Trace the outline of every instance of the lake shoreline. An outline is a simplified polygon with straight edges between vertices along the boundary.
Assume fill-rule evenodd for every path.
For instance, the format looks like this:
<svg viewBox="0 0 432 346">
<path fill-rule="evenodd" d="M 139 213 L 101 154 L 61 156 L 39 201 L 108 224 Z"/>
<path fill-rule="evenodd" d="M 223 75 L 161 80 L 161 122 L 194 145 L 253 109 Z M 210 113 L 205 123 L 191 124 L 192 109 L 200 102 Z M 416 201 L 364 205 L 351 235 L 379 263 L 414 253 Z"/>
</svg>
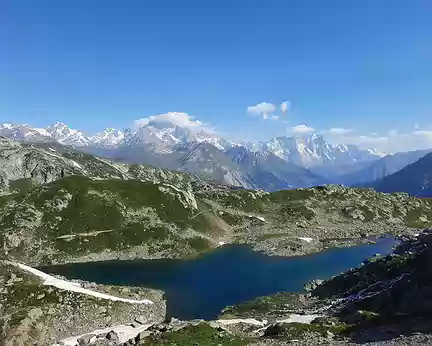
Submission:
<svg viewBox="0 0 432 346">
<path fill-rule="evenodd" d="M 256 296 L 259 298 L 246 299 L 241 302 L 220 310 L 210 318 L 200 318 L 196 316 L 177 319 L 170 312 L 170 297 L 163 289 L 158 291 L 165 292 L 162 299 L 166 300 L 167 308 L 164 321 L 143 321 L 137 324 L 131 314 L 131 325 L 111 325 L 103 330 L 112 330 L 120 336 L 124 333 L 131 335 L 137 332 L 137 337 L 150 338 L 158 338 L 167 333 L 199 333 L 203 329 L 210 333 L 225 333 L 230 339 L 234 336 L 240 340 L 245 340 L 245 344 L 252 345 L 251 340 L 259 340 L 276 327 L 279 334 L 280 331 L 277 326 L 290 326 L 297 328 L 299 333 L 303 330 L 311 331 L 313 336 L 305 338 L 310 346 L 325 340 L 319 335 L 338 335 L 338 339 L 343 336 L 338 334 L 346 326 L 338 323 L 332 326 L 315 322 L 319 320 L 327 321 L 330 315 L 331 304 L 327 302 L 318 300 L 305 292 L 302 285 L 297 293 L 265 294 Z M 370 237 L 361 240 L 362 244 L 347 248 L 333 248 L 323 252 L 302 256 L 285 257 L 281 256 L 269 256 L 255 251 L 246 245 L 229 245 L 223 246 L 214 251 L 199 256 L 198 264 L 202 265 L 206 261 L 208 256 L 213 257 L 221 251 L 223 256 L 234 246 L 235 252 L 248 249 L 244 255 L 253 256 L 249 260 L 258 256 L 276 264 L 278 260 L 290 261 L 314 259 L 318 262 L 324 261 L 320 256 L 330 253 L 344 253 L 348 251 L 369 249 L 374 251 L 361 252 L 352 267 L 361 265 L 362 260 L 376 253 L 377 246 L 391 240 L 385 247 L 384 255 L 391 253 L 391 248 L 400 241 L 390 235 L 384 235 L 375 239 Z M 78 340 L 71 336 L 77 334 L 77 338 L 92 335 L 92 327 L 88 327 L 87 334 L 77 333 L 71 328 L 67 340 Z M 84 286 L 96 286 L 103 289 L 106 284 L 96 284 L 78 279 L 71 281 Z M 251 310 L 247 312 L 251 303 L 256 305 L 259 300 L 266 302 L 263 306 L 264 310 Z M 191 260 L 182 259 L 175 262 L 182 263 L 197 260 L 196 258 Z M 123 284 L 116 287 L 121 291 L 129 286 Z M 111 261 L 103 263 L 107 265 L 118 263 L 122 261 Z M 97 320 L 94 330 L 101 330 Z M 246 305 L 246 310 L 232 310 L 241 308 Z M 159 260 L 151 260 L 143 262 L 154 262 Z M 93 266 L 99 263 L 88 263 Z M 113 269 L 110 273 L 112 274 L 117 271 Z M 347 268 L 339 272 L 347 272 Z M 165 258 L 164 262 L 172 261 Z M 251 266 L 256 267 L 255 261 Z M 353 239 L 347 241 L 352 244 Z M 139 265 L 141 261 L 134 261 Z"/>
<path fill-rule="evenodd" d="M 61 257 L 54 257 L 29 261 L 24 258 L 16 258 L 12 256 L 6 256 L 6 259 L 13 261 L 20 261 L 27 265 L 37 268 L 41 268 L 53 265 L 63 265 L 77 263 L 116 261 L 143 260 L 160 260 L 164 259 L 173 260 L 190 260 L 214 251 L 221 247 L 229 245 L 246 245 L 250 247 L 255 251 L 263 253 L 269 256 L 296 257 L 317 253 L 334 248 L 349 247 L 367 242 L 370 237 L 380 237 L 389 235 L 402 239 L 411 237 L 421 231 L 421 229 L 413 228 L 408 228 L 404 226 L 378 227 L 359 228 L 354 225 L 349 230 L 345 227 L 337 228 L 337 233 L 334 228 L 329 235 L 320 233 L 324 230 L 305 229 L 294 231 L 275 233 L 260 233 L 246 237 L 239 235 L 231 239 L 226 239 L 217 243 L 212 247 L 203 251 L 181 256 L 167 252 L 162 252 L 148 255 L 147 251 L 140 252 L 140 247 L 126 251 L 106 251 L 91 253 L 86 255 Z M 340 231 L 341 237 L 333 237 Z M 379 231 L 386 228 L 386 232 Z M 321 236 L 316 237 L 317 233 Z"/>
<path fill-rule="evenodd" d="M 178 260 L 162 259 L 122 261 L 121 260 L 81 263 L 73 263 L 38 268 L 42 271 L 72 279 L 121 286 L 138 286 L 162 290 L 167 301 L 167 316 L 183 319 L 193 319 L 197 318 L 212 319 L 216 318 L 224 308 L 230 305 L 241 303 L 258 297 L 274 294 L 278 292 L 304 292 L 304 285 L 315 279 L 326 279 L 362 264 L 363 261 L 381 251 L 387 255 L 398 242 L 393 236 L 379 237 L 373 244 L 371 238 L 363 239 L 360 245 L 328 249 L 324 251 L 301 256 L 268 256 L 264 253 L 255 251 L 246 244 L 229 244 L 191 259 L 182 259 Z M 201 310 L 210 303 L 209 313 Z"/>
</svg>

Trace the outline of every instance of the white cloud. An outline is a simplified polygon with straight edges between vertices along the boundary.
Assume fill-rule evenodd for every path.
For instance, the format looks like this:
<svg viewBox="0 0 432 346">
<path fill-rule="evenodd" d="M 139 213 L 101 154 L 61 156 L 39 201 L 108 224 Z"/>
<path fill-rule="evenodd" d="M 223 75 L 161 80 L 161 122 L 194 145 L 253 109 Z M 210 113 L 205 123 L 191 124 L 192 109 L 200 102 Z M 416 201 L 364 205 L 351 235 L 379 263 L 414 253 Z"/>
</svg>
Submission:
<svg viewBox="0 0 432 346">
<path fill-rule="evenodd" d="M 417 130 L 411 133 L 415 134 L 413 135 L 424 137 L 431 138 L 432 140 L 432 130 Z"/>
<path fill-rule="evenodd" d="M 276 110 L 276 106 L 271 103 L 265 102 L 263 102 L 253 106 L 249 106 L 247 109 L 247 112 L 254 115 L 258 115 L 262 116 L 263 119 L 268 119 L 271 113 L 274 113 Z"/>
<path fill-rule="evenodd" d="M 338 136 L 342 136 L 347 135 L 353 132 L 353 130 L 352 129 L 342 128 L 332 128 L 327 131 L 327 132 L 332 135 Z"/>
<path fill-rule="evenodd" d="M 282 113 L 285 113 L 290 112 L 291 108 L 291 102 L 289 101 L 285 101 L 280 104 L 280 109 Z"/>
<path fill-rule="evenodd" d="M 311 127 L 309 127 L 305 125 L 298 125 L 291 128 L 291 129 L 293 133 L 310 133 L 315 131 L 315 129 Z"/>
<path fill-rule="evenodd" d="M 347 136 L 337 137 L 329 137 L 330 141 L 335 144 L 339 143 L 356 145 L 363 149 L 372 148 L 377 149 L 378 151 L 390 153 L 424 149 L 432 149 L 432 130 L 418 130 L 410 132 L 402 133 L 396 130 L 392 129 L 381 135 L 377 134 L 359 135 L 348 134 Z"/>
<path fill-rule="evenodd" d="M 387 136 L 372 136 L 362 135 L 357 137 L 357 140 L 359 144 L 368 144 L 366 145 L 374 144 L 378 144 L 387 143 L 389 139 Z"/>
<path fill-rule="evenodd" d="M 279 120 L 284 113 L 288 113 L 291 109 L 291 101 L 284 101 L 278 106 L 272 103 L 266 102 L 262 102 L 253 106 L 249 106 L 247 109 L 248 114 L 257 115 L 261 116 L 265 120 L 270 119 L 275 120 Z"/>
<path fill-rule="evenodd" d="M 198 120 L 194 120 L 194 117 L 186 113 L 182 112 L 169 112 L 167 113 L 150 116 L 146 118 L 139 119 L 134 121 L 134 127 L 139 128 L 144 126 L 148 124 L 149 122 L 154 121 L 170 123 L 185 128 L 198 131 L 201 130 L 212 131 L 212 129 L 202 122 Z"/>
</svg>

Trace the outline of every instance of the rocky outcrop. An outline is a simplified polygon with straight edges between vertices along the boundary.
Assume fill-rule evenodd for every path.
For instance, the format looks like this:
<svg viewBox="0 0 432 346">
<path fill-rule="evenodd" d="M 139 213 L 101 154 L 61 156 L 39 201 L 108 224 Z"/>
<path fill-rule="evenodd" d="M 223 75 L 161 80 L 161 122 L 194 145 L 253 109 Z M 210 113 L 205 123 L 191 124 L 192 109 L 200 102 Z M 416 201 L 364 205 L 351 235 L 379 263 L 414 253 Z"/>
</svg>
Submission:
<svg viewBox="0 0 432 346">
<path fill-rule="evenodd" d="M 268 322 L 265 327 L 260 329 L 260 345 L 284 345 L 294 341 L 300 345 L 316 345 L 320 344 L 343 345 L 351 344 L 386 345 L 415 345 L 417 341 L 424 340 L 428 343 L 432 340 L 432 328 L 430 322 L 430 316 L 432 312 L 432 229 L 426 229 L 421 234 L 405 238 L 392 254 L 384 257 L 375 256 L 360 266 L 326 281 L 307 285 L 309 293 L 298 294 L 292 293 L 280 293 L 273 296 L 263 297 L 228 308 L 223 311 L 222 317 L 240 320 L 250 319 L 261 320 L 265 318 Z M 283 314 L 297 314 L 283 319 Z"/>
<path fill-rule="evenodd" d="M 376 256 L 369 260 L 364 265 L 342 274 L 319 285 L 312 294 L 320 299 L 331 302 L 329 312 L 347 324 L 351 325 L 351 330 L 354 335 L 365 330 L 387 331 L 389 338 L 397 336 L 402 333 L 427 332 L 432 333 L 429 316 L 432 312 L 432 229 L 426 229 L 421 234 L 407 239 L 398 246 L 393 254 L 384 257 Z"/>
<path fill-rule="evenodd" d="M 37 184 L 44 184 L 61 178 L 68 175 L 79 174 L 83 174 L 83 170 L 73 164 L 69 161 L 56 154 L 26 145 L 22 145 L 17 142 L 3 138 L 0 139 L 0 181 L 2 189 L 4 190 L 10 187 L 10 182 L 25 179 L 29 179 Z"/>
<path fill-rule="evenodd" d="M 165 303 L 162 297 L 162 292 L 148 289 L 129 287 L 126 294 L 122 287 L 107 286 L 91 284 L 93 290 L 130 300 L 130 295 L 151 300 L 153 304 L 137 304 L 99 298 L 94 296 L 67 290 L 67 286 L 60 288 L 44 283 L 36 276 L 13 265 L 0 261 L 0 344 L 7 346 L 27 345 L 36 343 L 42 345 L 62 344 L 61 340 L 65 339 L 64 345 L 86 345 L 98 339 L 103 339 L 107 344 L 118 341 L 122 337 L 132 334 L 134 339 L 142 330 L 148 329 L 142 325 L 162 322 L 165 317 Z M 126 327 L 134 320 L 141 321 L 129 332 Z M 75 341 L 65 342 L 73 335 L 78 335 Z M 94 330 L 103 330 L 99 333 L 93 333 L 96 337 L 90 332 Z M 126 326 L 122 329 L 116 329 L 120 325 Z M 99 335 L 107 328 L 103 336 Z"/>
<path fill-rule="evenodd" d="M 185 174 L 142 165 L 131 165 L 115 163 L 104 159 L 89 155 L 55 143 L 39 144 L 23 144 L 0 136 L 0 188 L 4 188 L 0 192 L 10 188 L 19 190 L 22 186 L 22 181 L 26 179 L 37 185 L 44 184 L 73 175 L 85 176 L 94 179 L 108 179 L 137 180 L 156 183 L 170 183 L 188 191 L 192 189 L 191 184 L 193 178 Z"/>
</svg>

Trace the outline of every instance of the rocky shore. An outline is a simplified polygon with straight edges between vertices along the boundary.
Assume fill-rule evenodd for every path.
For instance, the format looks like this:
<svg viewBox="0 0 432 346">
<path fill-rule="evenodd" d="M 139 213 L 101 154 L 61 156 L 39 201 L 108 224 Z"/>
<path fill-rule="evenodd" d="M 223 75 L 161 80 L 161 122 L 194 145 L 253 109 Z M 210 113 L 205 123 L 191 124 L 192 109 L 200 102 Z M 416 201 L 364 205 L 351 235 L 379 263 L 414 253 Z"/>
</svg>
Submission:
<svg viewBox="0 0 432 346">
<path fill-rule="evenodd" d="M 371 258 L 359 267 L 325 281 L 314 281 L 305 286 L 305 293 L 281 293 L 225 308 L 217 321 L 194 320 L 190 321 L 181 321 L 174 318 L 167 319 L 162 292 L 143 288 L 103 286 L 81 281 L 68 281 L 61 277 L 54 277 L 25 266 L 3 261 L 0 265 L 1 294 L 0 309 L 1 343 L 7 346 L 27 344 L 64 346 L 115 345 L 205 345 L 209 346 L 278 345 L 415 345 L 419 342 L 430 342 L 432 330 L 429 318 L 432 299 L 432 269 L 430 260 L 432 251 L 432 230 L 425 230 L 419 235 L 406 237 L 391 256 Z"/>
<path fill-rule="evenodd" d="M 137 319 L 141 324 L 153 323 L 164 320 L 166 311 L 165 303 L 162 291 L 134 287 L 103 286 L 90 283 L 72 282 L 57 278 L 47 280 L 29 271 L 9 262 L 0 261 L 0 344 L 7 346 L 30 345 L 28 344 L 47 345 L 55 344 L 59 341 L 72 335 L 83 335 L 92 330 L 127 324 Z"/>
</svg>

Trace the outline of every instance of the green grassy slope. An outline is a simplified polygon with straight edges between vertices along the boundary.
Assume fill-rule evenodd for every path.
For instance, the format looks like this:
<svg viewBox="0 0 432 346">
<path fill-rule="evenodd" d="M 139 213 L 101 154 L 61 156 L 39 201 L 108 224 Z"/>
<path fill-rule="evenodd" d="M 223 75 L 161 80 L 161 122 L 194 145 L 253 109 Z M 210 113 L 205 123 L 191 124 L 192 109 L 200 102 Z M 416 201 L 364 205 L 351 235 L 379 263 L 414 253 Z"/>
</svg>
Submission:
<svg viewBox="0 0 432 346">
<path fill-rule="evenodd" d="M 159 253 L 169 256 L 185 256 L 208 249 L 212 246 L 208 231 L 214 236 L 214 228 L 210 225 L 206 228 L 206 221 L 203 215 L 193 216 L 199 213 L 194 196 L 190 192 L 181 190 L 168 184 L 156 184 L 131 180 L 93 180 L 85 177 L 71 176 L 43 186 L 36 187 L 16 195 L 0 197 L 0 203 L 3 207 L 0 216 L 0 238 L 5 252 L 10 257 L 37 263 L 65 261 L 95 253 L 109 252 L 138 253 L 137 257 L 146 257 Z"/>
<path fill-rule="evenodd" d="M 133 180 L 109 179 L 93 179 L 81 176 L 70 176 L 45 185 L 30 187 L 26 181 L 15 182 L 17 193 L 0 197 L 0 244 L 3 255 L 33 264 L 44 264 L 80 260 L 94 260 L 96 255 L 101 259 L 121 259 L 168 257 L 188 257 L 217 246 L 220 241 L 257 243 L 297 236 L 309 232 L 315 238 L 323 240 L 334 237 L 343 237 L 342 228 L 347 236 L 361 236 L 360 230 L 367 226 L 373 234 L 391 233 L 395 226 L 427 226 L 432 218 L 432 206 L 429 200 L 419 200 L 400 194 L 388 195 L 360 189 L 349 189 L 335 186 L 270 193 L 257 191 L 237 190 L 194 192 L 188 182 L 180 181 L 176 184 Z"/>
</svg>

